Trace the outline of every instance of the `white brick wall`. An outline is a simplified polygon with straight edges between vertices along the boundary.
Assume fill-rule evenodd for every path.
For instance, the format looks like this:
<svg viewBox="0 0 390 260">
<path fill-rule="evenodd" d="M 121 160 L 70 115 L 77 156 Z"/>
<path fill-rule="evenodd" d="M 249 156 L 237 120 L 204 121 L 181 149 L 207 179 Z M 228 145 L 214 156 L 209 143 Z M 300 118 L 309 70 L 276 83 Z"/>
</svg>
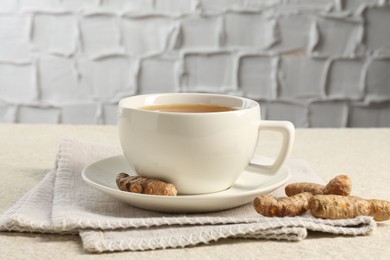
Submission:
<svg viewBox="0 0 390 260">
<path fill-rule="evenodd" d="M 291 120 L 297 127 L 390 127 L 390 1 L 385 0 L 132 0 L 1 0 L 0 5 L 0 122 L 31 123 L 116 124 L 117 103 L 121 98 L 137 94 L 161 92 L 212 92 L 246 96 L 259 101 L 262 106 L 262 116 L 267 119 Z"/>
</svg>

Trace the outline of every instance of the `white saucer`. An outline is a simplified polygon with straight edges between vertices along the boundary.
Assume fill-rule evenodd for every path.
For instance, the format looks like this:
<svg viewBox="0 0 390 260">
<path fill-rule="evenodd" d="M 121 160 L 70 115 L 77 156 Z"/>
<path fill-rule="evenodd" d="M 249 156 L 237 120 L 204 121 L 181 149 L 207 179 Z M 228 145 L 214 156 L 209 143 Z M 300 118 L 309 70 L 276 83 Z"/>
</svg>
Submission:
<svg viewBox="0 0 390 260">
<path fill-rule="evenodd" d="M 130 175 L 136 175 L 134 170 L 128 165 L 123 156 L 114 156 L 93 163 L 84 168 L 82 172 L 82 176 L 86 183 L 108 195 L 139 208 L 155 211 L 166 212 L 178 212 L 183 213 L 206 212 L 224 210 L 240 206 L 250 202 L 258 195 L 268 193 L 286 183 L 290 175 L 290 170 L 284 165 L 275 175 L 268 175 L 254 172 L 244 171 L 233 185 L 229 189 L 219 192 L 209 194 L 195 195 L 161 196 L 140 194 L 122 191 L 118 189 L 115 181 L 117 174 L 124 172 Z M 255 156 L 252 162 L 263 163 L 269 163 L 270 159 L 262 157 Z"/>
</svg>

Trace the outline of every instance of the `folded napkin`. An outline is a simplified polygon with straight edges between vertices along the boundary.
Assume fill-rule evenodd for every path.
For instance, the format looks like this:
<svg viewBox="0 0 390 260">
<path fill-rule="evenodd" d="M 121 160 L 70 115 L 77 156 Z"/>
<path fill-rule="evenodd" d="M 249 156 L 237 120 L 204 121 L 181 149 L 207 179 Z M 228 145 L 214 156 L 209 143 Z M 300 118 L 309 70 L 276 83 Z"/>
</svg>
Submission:
<svg viewBox="0 0 390 260">
<path fill-rule="evenodd" d="M 58 154 L 55 169 L 49 172 L 41 182 L 23 197 L 0 217 L 0 231 L 36 232 L 66 234 L 71 233 L 80 235 L 84 249 L 90 252 L 141 250 L 182 247 L 210 242 L 224 238 L 235 238 L 271 239 L 297 241 L 304 239 L 307 235 L 308 230 L 345 235 L 366 235 L 375 229 L 377 223 L 370 217 L 361 217 L 343 220 L 328 220 L 313 218 L 309 212 L 300 217 L 270 218 L 264 217 L 258 214 L 250 203 L 240 207 L 223 211 L 198 214 L 171 214 L 155 212 L 140 209 L 114 199 L 89 186 L 82 180 L 81 173 L 82 169 L 89 164 L 98 160 L 122 153 L 118 147 L 110 147 L 84 143 L 73 139 L 65 139 L 61 144 Z M 293 175 L 288 182 L 304 181 L 323 182 L 303 160 L 290 160 L 287 164 Z M 284 186 L 272 192 L 276 196 L 284 196 Z"/>
</svg>

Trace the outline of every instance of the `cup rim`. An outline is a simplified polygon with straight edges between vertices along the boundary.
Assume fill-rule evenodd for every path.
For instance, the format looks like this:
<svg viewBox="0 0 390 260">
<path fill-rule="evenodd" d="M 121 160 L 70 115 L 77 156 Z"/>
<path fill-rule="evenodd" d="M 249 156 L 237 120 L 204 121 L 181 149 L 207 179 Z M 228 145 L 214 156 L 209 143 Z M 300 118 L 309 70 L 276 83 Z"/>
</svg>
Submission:
<svg viewBox="0 0 390 260">
<path fill-rule="evenodd" d="M 246 111 L 252 109 L 259 108 L 260 106 L 258 102 L 254 100 L 243 97 L 223 94 L 207 93 L 197 93 L 187 92 L 185 93 L 162 93 L 146 94 L 130 96 L 122 99 L 119 102 L 118 107 L 122 109 L 129 109 L 134 110 L 151 113 L 170 114 L 189 114 L 194 115 L 203 114 L 201 115 L 210 114 L 235 113 L 242 111 Z M 228 99 L 233 100 L 240 101 L 242 105 L 238 107 L 240 109 L 228 111 L 214 112 L 201 113 L 185 112 L 171 112 L 159 111 L 147 110 L 140 108 L 143 106 L 153 105 L 153 103 L 144 102 L 141 106 L 139 105 L 129 104 L 129 102 L 137 99 L 153 101 L 158 97 L 164 96 L 178 96 L 187 97 L 191 96 L 196 97 L 208 97 L 222 99 Z M 182 103 L 175 103 L 178 104 L 184 104 Z M 168 103 L 171 104 L 176 104 L 174 103 Z M 218 105 L 223 105 L 222 103 Z"/>
</svg>

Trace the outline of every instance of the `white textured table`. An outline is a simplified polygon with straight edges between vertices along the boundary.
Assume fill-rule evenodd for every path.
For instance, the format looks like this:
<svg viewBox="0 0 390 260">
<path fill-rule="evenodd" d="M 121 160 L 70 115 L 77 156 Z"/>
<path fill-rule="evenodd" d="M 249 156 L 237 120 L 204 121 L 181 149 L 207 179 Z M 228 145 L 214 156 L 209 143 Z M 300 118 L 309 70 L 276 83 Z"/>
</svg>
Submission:
<svg viewBox="0 0 390 260">
<path fill-rule="evenodd" d="M 82 258 L 119 259 L 225 259 L 300 259 L 316 258 L 325 259 L 337 258 L 342 259 L 390 259 L 390 221 L 378 224 L 378 229 L 369 236 L 353 237 L 334 236 L 320 233 L 311 233 L 304 241 L 294 242 L 259 240 L 228 239 L 194 247 L 181 249 L 171 249 L 141 252 L 126 252 L 95 255 L 89 254 L 82 250 L 80 237 L 71 235 L 57 235 L 10 233 L 4 232 L 0 233 L 0 259 L 78 259 Z M 390 129 L 298 129 L 292 158 L 299 158 L 307 160 L 319 175 L 326 180 L 340 173 L 348 173 L 354 182 L 353 193 L 360 196 L 390 200 Z M 33 125 L 9 125 L 0 125 L 0 214 L 12 205 L 26 192 L 39 182 L 54 165 L 55 156 L 60 140 L 64 137 L 72 137 L 87 141 L 98 142 L 102 144 L 118 144 L 115 126 Z M 274 149 L 270 142 L 264 140 L 262 148 L 258 152 L 272 153 Z"/>
</svg>

